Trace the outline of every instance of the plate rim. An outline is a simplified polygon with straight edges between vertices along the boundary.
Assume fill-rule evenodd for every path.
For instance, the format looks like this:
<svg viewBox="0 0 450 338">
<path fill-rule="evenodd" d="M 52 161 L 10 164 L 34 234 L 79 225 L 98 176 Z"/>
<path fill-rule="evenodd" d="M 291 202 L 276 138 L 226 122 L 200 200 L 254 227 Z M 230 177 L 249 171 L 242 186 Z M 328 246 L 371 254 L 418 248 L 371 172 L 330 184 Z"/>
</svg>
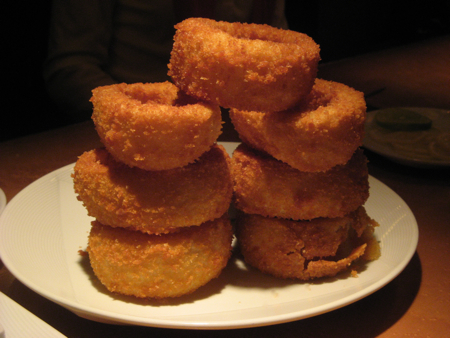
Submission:
<svg viewBox="0 0 450 338">
<path fill-rule="evenodd" d="M 414 229 L 414 235 L 409 245 L 407 253 L 396 267 L 377 282 L 345 297 L 332 302 L 332 306 L 325 304 L 315 307 L 316 311 L 302 316 L 303 310 L 286 314 L 270 315 L 269 318 L 244 319 L 239 322 L 231 321 L 194 322 L 181 320 L 167 319 L 160 317 L 153 321 L 148 317 L 144 322 L 142 317 L 132 315 L 120 314 L 90 307 L 72 300 L 63 299 L 40 287 L 33 284 L 32 280 L 22 275 L 10 262 L 8 256 L 0 245 L 0 256 L 8 270 L 20 281 L 35 292 L 69 310 L 81 317 L 96 321 L 107 323 L 117 323 L 164 328 L 179 329 L 212 330 L 232 329 L 258 327 L 289 322 L 315 316 L 341 308 L 357 301 L 377 291 L 386 285 L 401 273 L 410 261 L 416 251 L 419 237 L 419 229 L 414 215 L 404 200 L 394 191 L 382 182 L 369 174 L 369 179 L 390 190 L 404 205 L 413 222 L 410 226 Z M 0 231 L 3 227 L 3 219 L 8 215 L 9 209 L 14 207 L 25 193 L 35 185 L 68 170 L 72 170 L 75 163 L 71 163 L 47 174 L 33 182 L 17 194 L 6 207 L 4 212 L 0 217 Z M 233 147 L 238 142 L 219 142 L 219 144 L 227 143 L 229 147 Z M 237 309 L 229 312 L 241 311 Z"/>
<path fill-rule="evenodd" d="M 367 114 L 372 116 L 370 119 L 366 117 L 365 126 L 365 136 L 363 140 L 363 146 L 364 148 L 389 159 L 394 162 L 405 165 L 410 166 L 422 168 L 445 168 L 450 166 L 450 161 L 428 160 L 422 160 L 402 155 L 404 154 L 398 154 L 393 151 L 386 151 L 383 146 L 382 148 L 377 141 L 368 136 L 367 130 L 371 127 L 374 122 L 374 116 L 378 111 L 383 110 L 389 108 L 380 108 L 378 109 L 369 111 Z M 440 108 L 424 107 L 408 107 L 400 106 L 398 107 L 392 107 L 390 108 L 406 109 L 413 110 L 418 112 L 430 110 L 437 112 L 439 114 L 448 114 L 450 117 L 450 110 Z"/>
</svg>

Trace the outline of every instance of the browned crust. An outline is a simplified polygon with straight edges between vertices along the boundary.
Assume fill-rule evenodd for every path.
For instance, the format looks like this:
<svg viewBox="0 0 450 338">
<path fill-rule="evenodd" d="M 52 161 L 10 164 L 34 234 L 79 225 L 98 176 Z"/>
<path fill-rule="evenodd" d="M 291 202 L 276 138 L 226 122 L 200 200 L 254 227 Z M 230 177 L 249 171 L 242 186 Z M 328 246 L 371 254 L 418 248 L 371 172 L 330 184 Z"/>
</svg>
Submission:
<svg viewBox="0 0 450 338">
<path fill-rule="evenodd" d="M 257 214 L 268 217 L 278 217 L 299 220 L 307 220 L 320 217 L 341 217 L 355 210 L 366 202 L 369 196 L 369 189 L 367 160 L 362 150 L 358 149 L 345 165 L 338 165 L 325 172 L 302 172 L 264 153 L 253 149 L 242 143 L 234 152 L 232 158 L 232 175 L 234 183 L 234 201 L 236 208 L 251 214 Z"/>
<path fill-rule="evenodd" d="M 257 149 L 263 150 L 280 160 L 299 170 L 311 172 L 326 171 L 337 165 L 346 163 L 351 157 L 357 148 L 361 146 L 364 133 L 364 124 L 366 116 L 366 106 L 363 94 L 343 84 L 317 79 L 310 94 L 304 103 L 290 110 L 276 113 L 269 113 L 231 109 L 230 114 L 231 120 L 242 141 Z"/>
<path fill-rule="evenodd" d="M 94 108 L 92 117 L 101 140 L 110 153 L 118 160 L 132 167 L 137 167 L 147 170 L 167 170 L 186 165 L 193 162 L 197 159 L 214 144 L 221 132 L 221 114 L 219 106 L 198 101 L 183 94 L 173 83 L 165 82 L 163 83 L 150 83 L 118 84 L 94 88 L 91 100 Z"/>
<path fill-rule="evenodd" d="M 331 277 L 344 270 L 355 260 L 363 255 L 368 244 L 378 246 L 378 242 L 372 240 L 373 232 L 367 230 L 378 224 L 368 217 L 362 206 L 358 210 L 346 216 L 338 218 L 320 218 L 309 221 L 295 221 L 284 219 L 262 217 L 264 216 L 238 213 L 236 232 L 240 250 L 244 258 L 245 262 L 263 272 L 281 278 L 290 278 L 304 280 L 321 277 Z M 347 242 L 351 232 L 355 232 L 355 237 L 362 240 Z M 373 255 L 373 259 L 379 258 Z M 345 252 L 338 255 L 341 251 Z"/>
<path fill-rule="evenodd" d="M 176 85 L 189 94 L 198 98 L 217 103 L 222 107 L 266 111 L 280 111 L 295 105 L 309 93 L 317 73 L 317 67 L 320 57 L 319 46 L 307 35 L 292 31 L 279 29 L 266 25 L 220 22 L 202 18 L 190 18 L 176 25 L 176 30 L 168 73 Z"/>
<path fill-rule="evenodd" d="M 111 292 L 143 298 L 156 298 L 177 297 L 191 293 L 218 276 L 226 265 L 231 255 L 232 229 L 229 218 L 225 215 L 220 218 L 203 224 L 197 227 L 186 228 L 176 233 L 163 235 L 150 235 L 121 228 L 113 228 L 94 221 L 90 232 L 88 250 L 90 262 L 94 272 L 101 282 Z"/>
<path fill-rule="evenodd" d="M 167 233 L 187 226 L 198 225 L 221 216 L 229 209 L 232 193 L 232 187 L 230 169 L 230 159 L 224 148 L 219 145 L 214 145 L 211 150 L 202 155 L 198 161 L 185 167 L 161 171 L 147 171 L 137 168 L 131 168 L 114 160 L 110 154 L 103 148 L 90 151 L 81 155 L 76 163 L 73 174 L 75 191 L 91 216 L 96 218 L 103 224 L 115 227 L 123 227 L 149 233 Z"/>
</svg>

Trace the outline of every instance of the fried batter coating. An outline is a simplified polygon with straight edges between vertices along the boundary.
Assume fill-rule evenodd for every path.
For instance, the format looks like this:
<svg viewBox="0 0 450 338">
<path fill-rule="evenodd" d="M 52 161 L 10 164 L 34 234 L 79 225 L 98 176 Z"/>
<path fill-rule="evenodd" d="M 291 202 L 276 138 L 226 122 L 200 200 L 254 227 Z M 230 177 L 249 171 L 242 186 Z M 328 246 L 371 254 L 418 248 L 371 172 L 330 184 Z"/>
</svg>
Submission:
<svg viewBox="0 0 450 338">
<path fill-rule="evenodd" d="M 269 218 L 258 215 L 252 215 L 238 212 L 236 234 L 241 252 L 244 258 L 245 262 L 265 273 L 281 278 L 291 278 L 305 280 L 321 277 L 330 277 L 345 269 L 356 259 L 362 256 L 368 244 L 360 240 L 351 242 L 350 250 L 340 254 L 341 248 L 348 249 L 349 234 L 354 233 L 356 238 L 362 238 L 362 234 L 369 234 L 363 238 L 368 241 L 373 237 L 371 229 L 378 224 L 367 215 L 363 206 L 343 217 L 335 218 L 319 218 L 309 221 L 298 221 L 276 218 Z M 377 241 L 370 241 L 370 245 L 378 245 Z M 375 259 L 379 257 L 371 256 Z"/>
<path fill-rule="evenodd" d="M 184 167 L 161 171 L 147 171 L 137 168 L 131 168 L 120 162 L 115 161 L 113 157 L 103 148 L 92 150 L 81 155 L 75 165 L 73 175 L 75 191 L 87 210 L 89 215 L 97 219 L 100 223 L 114 227 L 122 227 L 149 233 L 167 233 L 186 226 L 198 225 L 221 216 L 228 210 L 232 195 L 232 186 L 230 168 L 230 157 L 222 146 L 214 145 L 209 151 L 205 153 L 195 162 Z"/>
<path fill-rule="evenodd" d="M 310 37 L 302 33 L 275 28 L 267 25 L 239 23 L 219 22 L 204 18 L 189 18 L 175 26 L 176 30 L 168 74 L 177 86 L 190 95 L 216 103 L 223 107 L 262 111 L 280 111 L 294 106 L 308 94 L 313 85 L 320 57 L 320 48 Z"/>
<path fill-rule="evenodd" d="M 326 217 L 330 218 L 343 217 L 365 203 L 369 196 L 369 189 L 367 160 L 362 150 L 358 149 L 349 161 L 344 165 L 338 165 L 325 172 L 303 172 L 293 168 L 287 164 L 276 159 L 265 153 L 253 149 L 242 143 L 234 152 L 232 158 L 232 175 L 234 182 L 234 203 L 236 208 L 250 214 L 257 214 L 268 217 L 278 217 L 297 220 L 308 220 L 320 217 Z"/>
<path fill-rule="evenodd" d="M 163 83 L 153 83 L 117 84 L 95 88 L 91 100 L 94 108 L 92 117 L 101 140 L 110 153 L 119 161 L 123 162 L 132 167 L 137 167 L 147 170 L 166 170 L 187 165 L 193 162 L 212 146 L 220 134 L 222 121 L 220 109 L 218 105 L 201 102 L 188 97 L 178 90 L 176 86 L 168 81 Z"/>
<path fill-rule="evenodd" d="M 366 107 L 363 94 L 343 84 L 317 79 L 315 85 L 306 100 L 297 107 L 283 112 L 269 113 L 231 109 L 230 114 L 231 120 L 242 141 L 257 149 L 263 150 L 278 159 L 301 171 L 311 172 L 326 171 L 337 165 L 344 164 L 349 160 L 357 148 L 361 146 L 364 133 L 364 123 L 366 115 Z"/>
<path fill-rule="evenodd" d="M 232 229 L 229 218 L 225 216 L 198 226 L 185 228 L 176 233 L 161 235 L 151 235 L 126 229 L 109 227 L 95 221 L 90 232 L 88 250 L 90 262 L 94 272 L 101 282 L 111 292 L 143 298 L 156 298 L 177 297 L 191 293 L 218 276 L 226 265 L 231 255 Z"/>
</svg>

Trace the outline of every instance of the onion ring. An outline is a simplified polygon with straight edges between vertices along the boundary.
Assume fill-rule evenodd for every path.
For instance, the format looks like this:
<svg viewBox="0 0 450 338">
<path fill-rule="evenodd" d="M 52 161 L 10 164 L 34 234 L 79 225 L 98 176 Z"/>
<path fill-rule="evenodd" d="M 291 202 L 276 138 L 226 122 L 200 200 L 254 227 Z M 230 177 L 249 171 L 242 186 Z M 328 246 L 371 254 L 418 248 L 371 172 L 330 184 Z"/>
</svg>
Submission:
<svg viewBox="0 0 450 338">
<path fill-rule="evenodd" d="M 292 31 L 275 28 L 267 25 L 223 22 L 202 18 L 190 18 L 176 25 L 176 32 L 170 61 L 168 74 L 176 85 L 190 95 L 216 103 L 225 108 L 235 108 L 247 110 L 272 111 L 279 111 L 287 109 L 295 105 L 310 92 L 317 74 L 317 68 L 320 57 L 320 47 L 307 35 Z"/>
<path fill-rule="evenodd" d="M 232 188 L 229 156 L 223 147 L 215 144 L 211 149 L 200 157 L 195 163 L 179 168 L 161 171 L 147 171 L 137 168 L 131 168 L 120 162 L 115 161 L 113 157 L 103 148 L 92 150 L 81 155 L 75 165 L 73 175 L 75 191 L 87 210 L 89 215 L 97 219 L 100 223 L 114 227 L 122 227 L 154 234 L 173 232 L 183 227 L 201 224 L 205 222 L 219 217 L 227 211 L 230 205 L 232 194 Z"/>
<path fill-rule="evenodd" d="M 106 226 L 94 221 L 89 237 L 89 245 L 87 249 L 91 265 L 95 274 L 103 285 L 111 292 L 143 298 L 156 298 L 177 297 L 191 293 L 218 276 L 226 265 L 231 255 L 232 229 L 229 218 L 225 216 L 215 220 L 207 222 L 199 226 L 186 228 L 176 233 L 161 235 L 151 235 L 125 229 Z"/>
<path fill-rule="evenodd" d="M 233 153 L 232 162 L 232 175 L 234 182 L 234 203 L 236 208 L 246 213 L 257 214 L 268 217 L 278 217 L 299 220 L 308 220 L 320 217 L 343 217 L 365 203 L 369 196 L 369 190 L 367 160 L 362 150 L 358 149 L 349 161 L 344 165 L 338 165 L 325 172 L 302 172 L 266 154 L 253 149 L 242 143 Z"/>
<path fill-rule="evenodd" d="M 269 113 L 231 109 L 230 116 L 232 122 L 242 141 L 257 149 L 263 150 L 278 159 L 301 171 L 311 172 L 326 171 L 339 164 L 345 164 L 362 144 L 364 133 L 364 123 L 366 115 L 366 107 L 363 94 L 343 84 L 317 79 L 315 85 L 305 102 L 295 108 L 283 112 Z"/>
<path fill-rule="evenodd" d="M 186 165 L 193 162 L 211 147 L 221 133 L 221 114 L 219 106 L 197 101 L 180 92 L 177 87 L 169 82 L 153 83 L 118 84 L 94 88 L 91 100 L 94 107 L 92 117 L 101 140 L 109 152 L 118 160 L 130 166 L 148 170 L 167 170 Z"/>
<path fill-rule="evenodd" d="M 365 259 L 377 259 L 379 255 L 379 246 L 373 235 L 373 226 L 379 225 L 367 216 L 364 208 L 360 207 L 355 212 L 340 218 L 319 218 L 309 221 L 295 221 L 278 218 L 270 218 L 238 212 L 236 224 L 236 236 L 238 240 L 240 250 L 246 263 L 265 273 L 281 278 L 293 278 L 303 280 L 308 280 L 313 278 L 333 276 L 347 268 L 353 261 L 362 256 L 368 246 L 375 246 L 369 250 L 374 255 Z"/>
</svg>

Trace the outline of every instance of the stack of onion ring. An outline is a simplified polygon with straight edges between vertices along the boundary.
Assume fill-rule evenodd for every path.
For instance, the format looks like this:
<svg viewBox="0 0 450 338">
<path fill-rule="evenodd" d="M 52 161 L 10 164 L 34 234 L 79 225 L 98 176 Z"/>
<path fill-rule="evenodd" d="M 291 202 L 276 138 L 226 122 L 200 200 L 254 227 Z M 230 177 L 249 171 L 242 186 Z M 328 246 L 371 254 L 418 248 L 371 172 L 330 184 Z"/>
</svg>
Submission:
<svg viewBox="0 0 450 338">
<path fill-rule="evenodd" d="M 109 152 L 118 160 L 130 166 L 135 166 L 145 170 L 167 170 L 186 165 L 193 162 L 197 159 L 214 144 L 221 132 L 221 112 L 218 105 L 198 101 L 184 94 L 173 83 L 166 82 L 162 83 L 152 83 L 118 84 L 94 88 L 91 100 L 94 108 L 92 117 L 101 140 Z"/>
<path fill-rule="evenodd" d="M 366 114 L 366 106 L 363 94 L 343 84 L 317 79 L 309 95 L 301 104 L 294 108 L 283 112 L 268 113 L 259 111 L 249 111 L 234 109 L 230 109 L 231 120 L 242 141 L 257 149 L 263 150 L 278 159 L 301 171 L 313 172 L 326 171 L 337 165 L 344 164 L 350 159 L 357 148 L 361 146 L 364 133 L 364 125 Z"/>
<path fill-rule="evenodd" d="M 369 189 L 367 160 L 362 150 L 358 149 L 346 164 L 336 166 L 325 172 L 302 172 L 262 152 L 253 149 L 242 143 L 233 153 L 232 162 L 232 175 L 234 182 L 234 203 L 237 209 L 247 213 L 271 217 L 277 217 L 298 220 L 308 220 L 320 217 L 343 217 L 365 203 L 369 196 Z"/>
<path fill-rule="evenodd" d="M 363 94 L 342 84 L 316 79 L 320 49 L 308 35 L 263 25 L 220 22 L 202 18 L 190 18 L 177 25 L 168 73 L 174 82 L 119 84 L 95 88 L 91 100 L 94 107 L 92 118 L 105 148 L 89 151 L 79 157 L 73 172 L 75 193 L 94 219 L 89 237 L 88 253 L 94 273 L 110 292 L 145 298 L 176 297 L 190 293 L 219 275 L 230 257 L 233 230 L 227 212 L 234 193 L 238 214 L 236 235 L 246 262 L 265 272 L 283 278 L 307 279 L 335 275 L 370 250 L 372 259 L 378 254 L 372 233 L 376 222 L 368 217 L 362 205 L 368 199 L 368 177 L 366 159 L 358 148 L 362 142 L 366 109 Z M 221 107 L 230 108 L 231 121 L 244 143 L 236 150 L 232 161 L 222 146 L 214 144 L 221 132 Z"/>
<path fill-rule="evenodd" d="M 272 112 L 285 110 L 297 104 L 310 92 L 316 76 L 320 53 L 319 46 L 308 36 L 302 33 L 274 28 L 268 25 L 220 22 L 204 18 L 189 18 L 175 26 L 176 30 L 168 74 L 176 85 L 191 96 L 219 104 L 221 107 Z"/>
<path fill-rule="evenodd" d="M 75 191 L 91 216 L 96 218 L 100 223 L 114 227 L 122 227 L 143 232 L 156 234 L 172 232 L 182 227 L 195 226 L 222 216 L 229 209 L 232 193 L 232 188 L 229 156 L 221 145 L 214 145 L 210 150 L 202 155 L 199 160 L 192 164 L 183 167 L 161 171 L 148 171 L 137 168 L 131 168 L 121 162 L 117 162 L 104 148 L 92 150 L 81 155 L 75 165 L 73 175 Z"/>
<path fill-rule="evenodd" d="M 231 254 L 232 228 L 228 216 L 222 217 L 205 223 L 197 227 L 187 227 L 178 232 L 160 236 L 146 234 L 121 228 L 114 228 L 105 226 L 98 222 L 93 222 L 89 238 L 88 254 L 94 272 L 101 282 L 111 292 L 143 298 L 156 298 L 177 297 L 191 293 L 211 280 L 217 277 L 226 265 Z"/>
</svg>

